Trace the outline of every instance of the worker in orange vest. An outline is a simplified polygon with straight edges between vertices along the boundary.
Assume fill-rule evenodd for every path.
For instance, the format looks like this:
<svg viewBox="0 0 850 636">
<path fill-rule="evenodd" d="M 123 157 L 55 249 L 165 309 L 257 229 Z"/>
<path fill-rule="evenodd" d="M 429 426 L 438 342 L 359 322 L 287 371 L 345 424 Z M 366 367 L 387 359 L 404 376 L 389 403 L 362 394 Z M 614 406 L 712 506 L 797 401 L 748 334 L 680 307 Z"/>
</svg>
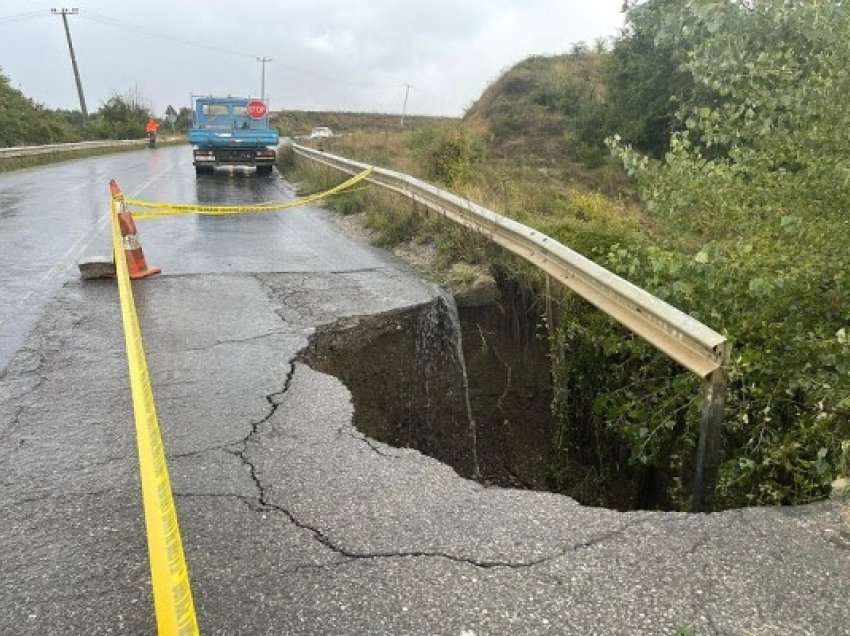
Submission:
<svg viewBox="0 0 850 636">
<path fill-rule="evenodd" d="M 155 119 L 151 117 L 147 122 L 145 128 L 146 134 L 148 138 L 148 144 L 150 147 L 154 147 L 156 143 L 156 138 L 159 126 L 159 123 Z"/>
</svg>

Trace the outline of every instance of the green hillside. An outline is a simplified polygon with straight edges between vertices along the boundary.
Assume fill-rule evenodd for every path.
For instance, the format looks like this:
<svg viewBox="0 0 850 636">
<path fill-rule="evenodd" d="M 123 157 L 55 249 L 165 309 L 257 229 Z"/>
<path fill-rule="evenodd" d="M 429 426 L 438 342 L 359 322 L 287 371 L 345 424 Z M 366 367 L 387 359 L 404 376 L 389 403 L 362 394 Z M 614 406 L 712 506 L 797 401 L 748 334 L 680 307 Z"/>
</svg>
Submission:
<svg viewBox="0 0 850 636">
<path fill-rule="evenodd" d="M 598 156 L 601 138 L 595 128 L 604 98 L 605 88 L 603 78 L 605 54 L 589 52 L 581 55 L 532 56 L 508 70 L 487 88 L 465 114 L 464 123 L 472 130 L 485 137 L 496 156 L 507 158 L 521 156 L 525 159 L 542 164 L 562 161 L 567 158 L 582 159 L 592 154 Z"/>
</svg>

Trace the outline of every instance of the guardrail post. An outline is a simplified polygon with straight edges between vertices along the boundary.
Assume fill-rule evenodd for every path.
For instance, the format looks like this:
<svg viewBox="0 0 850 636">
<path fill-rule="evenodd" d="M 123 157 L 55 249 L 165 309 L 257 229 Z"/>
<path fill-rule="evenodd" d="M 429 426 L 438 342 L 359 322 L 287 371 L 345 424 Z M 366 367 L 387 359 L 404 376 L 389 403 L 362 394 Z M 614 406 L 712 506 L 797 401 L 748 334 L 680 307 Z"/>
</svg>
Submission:
<svg viewBox="0 0 850 636">
<path fill-rule="evenodd" d="M 726 379 L 722 366 L 705 378 L 705 398 L 702 413 L 696 459 L 696 465 L 691 506 L 693 512 L 703 512 L 711 509 L 718 477 L 721 453 L 722 423 L 726 392 Z"/>
<path fill-rule="evenodd" d="M 552 283 L 550 275 L 546 274 L 545 277 L 545 316 L 550 344 L 554 341 L 555 327 L 555 317 L 553 308 L 552 293 Z"/>
</svg>

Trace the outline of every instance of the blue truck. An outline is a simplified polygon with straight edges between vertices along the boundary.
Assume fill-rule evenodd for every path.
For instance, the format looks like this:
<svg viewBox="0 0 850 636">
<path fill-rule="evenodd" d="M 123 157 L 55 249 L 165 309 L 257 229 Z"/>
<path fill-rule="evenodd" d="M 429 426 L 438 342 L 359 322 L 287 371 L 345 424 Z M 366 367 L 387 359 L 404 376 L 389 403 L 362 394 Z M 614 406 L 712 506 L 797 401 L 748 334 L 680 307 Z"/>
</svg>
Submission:
<svg viewBox="0 0 850 636">
<path fill-rule="evenodd" d="M 216 166 L 255 166 L 258 176 L 271 174 L 276 158 L 276 149 L 279 143 L 278 131 L 270 127 L 268 108 L 263 100 L 249 98 L 204 96 L 194 98 L 192 127 L 189 132 L 189 141 L 194 147 L 194 165 L 197 174 L 212 173 Z"/>
</svg>

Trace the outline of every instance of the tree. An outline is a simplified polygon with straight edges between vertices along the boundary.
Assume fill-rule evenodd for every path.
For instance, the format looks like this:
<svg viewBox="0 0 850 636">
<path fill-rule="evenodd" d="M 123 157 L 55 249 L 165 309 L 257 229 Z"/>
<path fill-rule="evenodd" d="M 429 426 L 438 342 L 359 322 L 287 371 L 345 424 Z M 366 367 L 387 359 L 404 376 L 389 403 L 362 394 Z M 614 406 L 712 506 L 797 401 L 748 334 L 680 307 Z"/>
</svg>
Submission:
<svg viewBox="0 0 850 636">
<path fill-rule="evenodd" d="M 178 112 L 178 116 L 175 122 L 175 130 L 180 131 L 186 131 L 191 127 L 192 117 L 192 110 L 187 107 L 181 107 Z"/>
<path fill-rule="evenodd" d="M 76 141 L 80 139 L 81 133 L 62 112 L 52 111 L 36 103 L 11 86 L 8 78 L 0 72 L 0 146 L 6 146 L 57 143 L 68 141 Z"/>
<path fill-rule="evenodd" d="M 657 47 L 675 49 L 696 90 L 684 95 L 674 116 L 669 151 L 657 162 L 620 142 L 611 144 L 637 180 L 647 208 L 658 226 L 667 229 L 666 250 L 627 256 L 645 265 L 654 290 L 695 316 L 710 316 L 712 324 L 732 336 L 735 354 L 728 371 L 731 383 L 726 431 L 729 457 L 722 470 L 721 491 L 728 502 L 802 503 L 825 495 L 833 478 L 850 467 L 850 347 L 846 334 L 850 319 L 850 240 L 847 231 L 847 203 L 850 199 L 850 157 L 847 152 L 850 126 L 846 97 L 850 89 L 850 13 L 844 0 L 690 0 L 669 4 L 653 39 Z M 659 274 L 669 267 L 673 276 L 667 281 Z"/>
<path fill-rule="evenodd" d="M 135 100 L 130 100 L 123 96 L 116 94 L 100 106 L 97 112 L 87 126 L 87 133 L 95 138 L 114 139 L 128 139 L 145 137 L 145 124 L 152 115 L 148 108 Z"/>
<path fill-rule="evenodd" d="M 671 11 L 681 4 L 681 0 L 651 0 L 629 9 L 625 30 L 616 41 L 607 63 L 605 76 L 607 111 L 606 130 L 608 134 L 618 134 L 622 139 L 654 157 L 661 157 L 667 148 L 676 124 L 675 114 L 682 100 L 690 97 L 697 90 L 691 74 L 682 68 L 688 48 L 680 43 L 658 42 L 658 36 Z"/>
</svg>

